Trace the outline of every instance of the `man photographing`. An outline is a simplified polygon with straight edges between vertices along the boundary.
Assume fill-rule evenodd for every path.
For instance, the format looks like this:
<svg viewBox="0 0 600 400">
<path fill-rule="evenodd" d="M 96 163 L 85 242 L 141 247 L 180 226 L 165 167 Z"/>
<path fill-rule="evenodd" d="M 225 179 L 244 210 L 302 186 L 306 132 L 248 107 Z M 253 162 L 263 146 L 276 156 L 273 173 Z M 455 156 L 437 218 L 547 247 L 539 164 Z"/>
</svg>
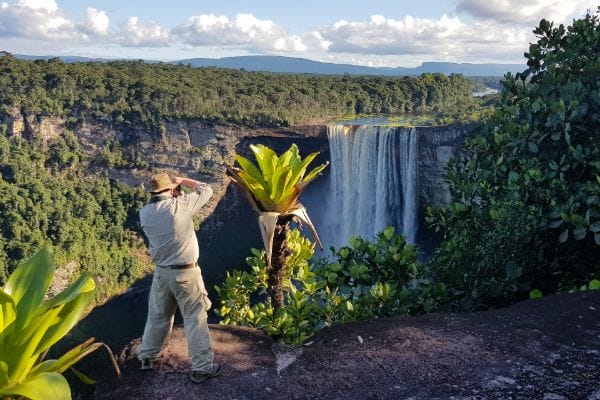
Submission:
<svg viewBox="0 0 600 400">
<path fill-rule="evenodd" d="M 211 305 L 197 261 L 199 257 L 199 247 L 193 223 L 193 216 L 198 213 L 214 193 L 209 185 L 192 179 L 179 177 L 170 178 L 167 173 L 153 175 L 149 182 L 149 191 L 152 195 L 149 203 L 140 210 L 141 225 L 149 243 L 149 252 L 156 267 L 149 296 L 148 314 L 142 341 L 137 351 L 144 370 L 151 370 L 156 359 L 171 331 L 177 305 L 182 313 L 192 372 L 190 379 L 197 383 L 220 374 L 220 366 L 213 361 L 214 357 L 207 321 L 207 313 Z M 181 192 L 181 185 L 192 189 L 191 193 Z"/>
</svg>

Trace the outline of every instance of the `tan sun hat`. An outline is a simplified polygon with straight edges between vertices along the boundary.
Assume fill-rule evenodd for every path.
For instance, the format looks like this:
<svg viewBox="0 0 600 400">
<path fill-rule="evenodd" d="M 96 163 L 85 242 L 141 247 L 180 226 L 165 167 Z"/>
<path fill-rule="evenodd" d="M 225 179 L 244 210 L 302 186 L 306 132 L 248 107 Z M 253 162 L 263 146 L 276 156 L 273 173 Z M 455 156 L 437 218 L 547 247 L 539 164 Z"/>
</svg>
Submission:
<svg viewBox="0 0 600 400">
<path fill-rule="evenodd" d="M 161 173 L 152 176 L 149 182 L 149 187 L 148 191 L 151 193 L 158 193 L 166 190 L 175 188 L 178 184 L 173 183 L 171 179 L 167 173 Z"/>
</svg>

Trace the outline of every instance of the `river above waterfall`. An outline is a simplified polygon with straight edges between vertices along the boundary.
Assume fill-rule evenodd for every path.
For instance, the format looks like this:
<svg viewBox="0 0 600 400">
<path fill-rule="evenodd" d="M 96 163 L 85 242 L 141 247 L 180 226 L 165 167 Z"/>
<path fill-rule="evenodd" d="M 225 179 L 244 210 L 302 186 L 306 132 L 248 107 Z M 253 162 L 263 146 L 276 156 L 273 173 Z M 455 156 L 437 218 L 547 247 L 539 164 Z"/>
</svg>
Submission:
<svg viewBox="0 0 600 400">
<path fill-rule="evenodd" d="M 401 127 L 405 128 L 414 127 L 422 127 L 435 125 L 435 116 L 428 114 L 376 114 L 372 115 L 354 116 L 331 121 L 330 125 L 342 125 L 365 126 L 390 127 Z"/>
</svg>

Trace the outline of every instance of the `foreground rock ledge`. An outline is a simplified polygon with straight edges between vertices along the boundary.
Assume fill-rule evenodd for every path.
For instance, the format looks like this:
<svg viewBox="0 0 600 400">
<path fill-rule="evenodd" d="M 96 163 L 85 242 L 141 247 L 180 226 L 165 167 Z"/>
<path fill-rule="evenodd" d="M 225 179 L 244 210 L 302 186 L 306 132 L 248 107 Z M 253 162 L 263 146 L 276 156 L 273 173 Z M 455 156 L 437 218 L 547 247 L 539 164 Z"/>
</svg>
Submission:
<svg viewBox="0 0 600 400">
<path fill-rule="evenodd" d="M 216 360 L 224 366 L 222 376 L 201 384 L 192 384 L 187 377 L 188 368 L 186 343 L 181 327 L 175 330 L 170 344 L 163 352 L 156 370 L 152 372 L 141 372 L 133 355 L 137 340 L 131 344 L 121 353 L 125 383 L 102 382 L 96 390 L 94 399 L 414 399 L 600 399 L 600 291 L 550 296 L 542 299 L 523 302 L 502 310 L 467 314 L 438 314 L 419 317 L 400 317 L 353 323 L 326 329 L 316 334 L 310 345 L 296 350 L 274 345 L 270 338 L 253 329 L 215 325 L 211 326 Z"/>
</svg>

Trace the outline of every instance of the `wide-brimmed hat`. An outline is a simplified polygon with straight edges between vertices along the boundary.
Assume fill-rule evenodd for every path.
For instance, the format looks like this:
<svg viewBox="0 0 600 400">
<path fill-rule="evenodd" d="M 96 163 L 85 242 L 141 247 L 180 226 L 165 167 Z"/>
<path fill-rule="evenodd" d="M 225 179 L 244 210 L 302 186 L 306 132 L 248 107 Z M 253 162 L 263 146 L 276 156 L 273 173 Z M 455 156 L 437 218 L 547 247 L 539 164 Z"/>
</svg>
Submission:
<svg viewBox="0 0 600 400">
<path fill-rule="evenodd" d="M 152 176 L 149 181 L 148 186 L 148 191 L 151 193 L 156 193 L 175 188 L 178 185 L 175 183 L 173 183 L 171 179 L 167 173 L 161 173 Z"/>
</svg>

